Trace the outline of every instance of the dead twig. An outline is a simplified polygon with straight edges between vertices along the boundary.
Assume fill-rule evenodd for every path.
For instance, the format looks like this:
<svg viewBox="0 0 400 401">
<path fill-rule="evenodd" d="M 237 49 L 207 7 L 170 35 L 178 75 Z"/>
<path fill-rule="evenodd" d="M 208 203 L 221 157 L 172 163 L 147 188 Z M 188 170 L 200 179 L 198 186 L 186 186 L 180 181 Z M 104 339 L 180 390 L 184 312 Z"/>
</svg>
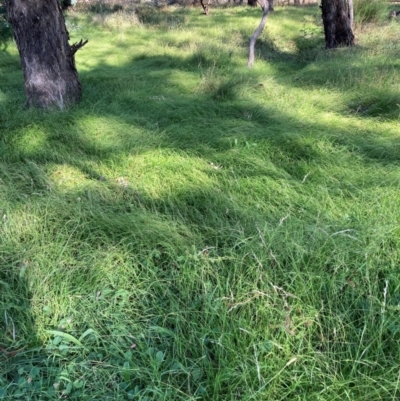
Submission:
<svg viewBox="0 0 400 401">
<path fill-rule="evenodd" d="M 8 358 L 10 358 L 14 356 L 23 350 L 24 348 L 19 349 L 14 351 L 8 351 L 5 349 L 1 347 L 0 348 L 0 352 L 4 353 L 4 355 Z"/>
<path fill-rule="evenodd" d="M 77 42 L 71 45 L 71 50 L 73 55 L 80 49 L 88 43 L 88 40 L 83 41 L 83 39 L 81 39 L 80 42 Z"/>
</svg>

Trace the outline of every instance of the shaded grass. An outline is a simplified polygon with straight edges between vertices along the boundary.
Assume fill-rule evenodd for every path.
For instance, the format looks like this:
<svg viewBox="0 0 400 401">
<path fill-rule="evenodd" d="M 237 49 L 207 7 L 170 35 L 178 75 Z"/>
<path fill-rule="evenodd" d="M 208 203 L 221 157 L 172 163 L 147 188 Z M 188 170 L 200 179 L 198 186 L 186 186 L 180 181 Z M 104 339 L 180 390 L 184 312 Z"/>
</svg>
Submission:
<svg viewBox="0 0 400 401">
<path fill-rule="evenodd" d="M 397 63 L 399 24 L 363 27 L 357 49 L 324 52 L 316 9 L 278 9 L 270 19 L 266 34 L 259 44 L 255 68 L 247 70 L 245 43 L 259 17 L 257 10 L 236 8 L 213 11 L 208 19 L 193 9 L 161 11 L 140 23 L 130 15 L 112 14 L 106 20 L 92 14 L 68 16 L 72 36 L 90 38 L 89 44 L 76 56 L 84 91 L 83 103 L 65 112 L 46 113 L 23 109 L 22 77 L 15 48 L 10 44 L 0 58 L 7 79 L 0 100 L 0 231 L 0 347 L 0 397 L 29 399 L 238 400 L 396 399 L 398 395 L 399 327 L 399 228 L 398 67 Z"/>
</svg>

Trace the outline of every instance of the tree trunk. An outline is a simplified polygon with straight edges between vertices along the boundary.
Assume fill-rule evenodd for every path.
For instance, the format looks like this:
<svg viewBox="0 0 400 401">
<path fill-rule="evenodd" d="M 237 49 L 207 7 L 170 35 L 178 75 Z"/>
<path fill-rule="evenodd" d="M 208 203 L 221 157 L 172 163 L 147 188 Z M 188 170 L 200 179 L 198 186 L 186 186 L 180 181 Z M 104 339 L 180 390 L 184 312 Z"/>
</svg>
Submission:
<svg viewBox="0 0 400 401">
<path fill-rule="evenodd" d="M 350 28 L 353 29 L 354 15 L 354 7 L 353 0 L 348 0 L 349 13 L 349 17 L 350 21 L 349 20 Z"/>
<path fill-rule="evenodd" d="M 351 26 L 350 10 L 348 0 L 322 0 L 321 9 L 322 7 L 322 14 L 325 36 L 326 48 L 329 49 L 335 48 L 339 46 L 350 46 L 354 45 L 354 35 Z"/>
<path fill-rule="evenodd" d="M 200 0 L 202 8 L 203 8 L 203 14 L 207 16 L 209 13 L 209 5 L 204 3 L 204 0 Z"/>
<path fill-rule="evenodd" d="M 47 109 L 55 107 L 63 110 L 67 105 L 79 102 L 81 95 L 81 87 L 75 65 L 74 53 L 87 42 L 70 46 L 68 42 L 69 37 L 60 5 L 58 0 L 5 0 L 9 21 L 13 28 L 14 34 L 21 60 L 24 75 L 27 106 L 37 107 Z"/>
<path fill-rule="evenodd" d="M 259 26 L 257 28 L 250 39 L 249 50 L 248 67 L 252 67 L 252 66 L 254 62 L 255 54 L 254 56 L 255 45 L 256 41 L 261 34 L 265 26 L 267 19 L 269 11 L 269 1 L 267 0 L 260 0 L 261 5 L 263 13 L 262 16 Z"/>
</svg>

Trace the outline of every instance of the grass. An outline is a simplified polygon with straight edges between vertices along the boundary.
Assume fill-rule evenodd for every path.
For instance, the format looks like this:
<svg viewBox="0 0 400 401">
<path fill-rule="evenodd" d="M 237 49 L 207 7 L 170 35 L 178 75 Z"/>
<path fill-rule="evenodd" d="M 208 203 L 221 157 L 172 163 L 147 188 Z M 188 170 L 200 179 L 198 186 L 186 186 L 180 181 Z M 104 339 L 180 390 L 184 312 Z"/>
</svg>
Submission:
<svg viewBox="0 0 400 401">
<path fill-rule="evenodd" d="M 381 20 L 388 17 L 387 9 L 386 5 L 388 4 L 383 0 L 374 0 L 370 1 L 364 0 L 355 0 L 354 5 L 354 10 L 357 22 L 362 24 L 365 23 Z"/>
<path fill-rule="evenodd" d="M 254 69 L 246 69 L 247 42 L 260 17 L 258 10 L 239 7 L 213 10 L 207 19 L 197 9 L 173 8 L 151 13 L 145 7 L 134 14 L 68 13 L 67 20 L 72 39 L 89 38 L 89 44 L 77 54 L 77 65 L 84 90 L 83 102 L 67 111 L 50 113 L 24 109 L 23 78 L 15 44 L 5 42 L 0 55 L 2 85 L 0 99 L 0 399 L 141 400 L 396 400 L 399 396 L 400 375 L 399 179 L 400 26 L 396 21 L 357 27 L 357 47 L 325 52 L 318 8 L 276 8 L 258 45 Z"/>
</svg>

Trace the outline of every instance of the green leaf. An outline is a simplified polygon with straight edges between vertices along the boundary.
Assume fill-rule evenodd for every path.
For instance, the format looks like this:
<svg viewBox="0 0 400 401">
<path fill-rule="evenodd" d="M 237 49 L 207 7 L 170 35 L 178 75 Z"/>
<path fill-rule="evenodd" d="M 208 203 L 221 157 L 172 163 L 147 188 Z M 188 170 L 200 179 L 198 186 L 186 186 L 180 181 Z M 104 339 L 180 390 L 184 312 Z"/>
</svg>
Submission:
<svg viewBox="0 0 400 401">
<path fill-rule="evenodd" d="M 82 342 L 83 339 L 90 334 L 94 333 L 96 332 L 92 329 L 88 329 L 79 337 L 78 341 Z"/>
<path fill-rule="evenodd" d="M 172 366 L 171 370 L 174 371 L 184 370 L 184 369 L 181 363 L 177 362 L 175 362 Z"/>
<path fill-rule="evenodd" d="M 34 378 L 39 375 L 40 371 L 40 369 L 36 367 L 33 367 L 30 372 L 29 375 L 32 378 Z"/>
<path fill-rule="evenodd" d="M 55 345 L 57 345 L 61 343 L 63 339 L 61 338 L 63 337 L 57 336 L 52 340 L 52 344 Z"/>
<path fill-rule="evenodd" d="M 83 344 L 77 339 L 73 336 L 67 333 L 55 330 L 46 330 L 46 333 L 52 335 L 56 336 L 61 337 L 66 341 L 72 342 L 78 346 L 83 347 Z"/>
<path fill-rule="evenodd" d="M 25 388 L 23 389 L 19 389 L 14 393 L 14 397 L 18 398 L 23 397 L 27 396 L 26 395 L 26 390 Z"/>
<path fill-rule="evenodd" d="M 68 394 L 70 394 L 72 390 L 73 386 L 72 387 L 72 383 L 69 382 L 66 387 L 64 391 L 63 392 L 63 393 Z"/>
<path fill-rule="evenodd" d="M 164 357 L 164 353 L 162 351 L 158 351 L 155 356 L 157 361 L 157 362 L 161 363 L 163 361 Z"/>
<path fill-rule="evenodd" d="M 128 352 L 124 353 L 124 358 L 128 361 L 132 360 L 132 357 L 133 355 L 131 351 L 126 351 Z"/>
<path fill-rule="evenodd" d="M 201 378 L 202 374 L 202 369 L 200 368 L 194 368 L 192 372 L 192 376 L 194 381 L 198 381 Z"/>
<path fill-rule="evenodd" d="M 76 389 L 82 388 L 84 385 L 84 381 L 82 380 L 75 380 L 73 383 L 73 387 Z"/>
</svg>

